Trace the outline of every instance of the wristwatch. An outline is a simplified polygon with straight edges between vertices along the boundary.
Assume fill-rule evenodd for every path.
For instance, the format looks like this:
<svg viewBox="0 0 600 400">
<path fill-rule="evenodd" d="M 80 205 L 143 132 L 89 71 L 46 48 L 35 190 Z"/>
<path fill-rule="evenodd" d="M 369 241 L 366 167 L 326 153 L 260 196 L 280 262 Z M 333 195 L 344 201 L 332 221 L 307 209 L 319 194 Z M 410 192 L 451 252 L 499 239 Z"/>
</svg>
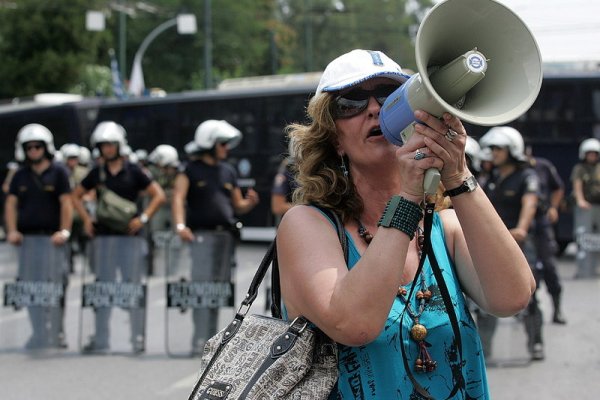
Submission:
<svg viewBox="0 0 600 400">
<path fill-rule="evenodd" d="M 149 220 L 149 218 L 147 214 L 143 213 L 139 216 L 139 218 L 142 224 L 146 224 Z"/>
<path fill-rule="evenodd" d="M 474 176 L 471 176 L 465 180 L 461 185 L 455 188 L 445 191 L 442 195 L 452 197 L 468 192 L 473 192 L 478 186 L 478 182 Z"/>
</svg>

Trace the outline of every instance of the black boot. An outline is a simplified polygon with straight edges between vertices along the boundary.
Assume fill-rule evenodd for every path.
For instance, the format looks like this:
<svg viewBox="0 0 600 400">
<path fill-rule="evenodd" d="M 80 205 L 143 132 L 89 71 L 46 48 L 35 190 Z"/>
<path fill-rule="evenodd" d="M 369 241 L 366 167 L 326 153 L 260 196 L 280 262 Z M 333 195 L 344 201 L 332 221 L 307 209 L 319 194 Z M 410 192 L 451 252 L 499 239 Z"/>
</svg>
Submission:
<svg viewBox="0 0 600 400">
<path fill-rule="evenodd" d="M 543 319 L 542 314 L 536 303 L 531 302 L 525 315 L 524 316 L 523 320 L 528 338 L 528 347 L 532 360 L 537 361 L 544 360 L 545 356 L 542 335 L 542 331 Z"/>
<path fill-rule="evenodd" d="M 561 312 L 560 305 L 560 295 L 553 295 L 552 298 L 554 310 L 553 315 L 553 323 L 563 325 L 567 323 L 566 319 L 563 316 Z"/>
</svg>

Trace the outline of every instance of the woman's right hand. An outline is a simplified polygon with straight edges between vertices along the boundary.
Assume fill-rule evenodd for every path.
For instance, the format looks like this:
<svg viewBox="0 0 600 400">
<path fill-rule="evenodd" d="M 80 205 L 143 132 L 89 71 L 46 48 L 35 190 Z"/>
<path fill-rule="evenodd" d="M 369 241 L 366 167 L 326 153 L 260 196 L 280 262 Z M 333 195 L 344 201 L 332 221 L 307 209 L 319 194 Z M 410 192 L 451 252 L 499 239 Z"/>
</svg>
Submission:
<svg viewBox="0 0 600 400">
<path fill-rule="evenodd" d="M 424 179 L 426 171 L 431 168 L 435 168 L 439 170 L 443 168 L 443 161 L 438 157 L 425 145 L 423 135 L 416 134 L 412 134 L 406 143 L 397 149 L 396 155 L 400 163 L 402 184 L 402 188 L 399 194 L 407 199 L 418 203 L 423 199 L 424 193 Z M 422 153 L 424 157 L 419 159 L 418 153 Z"/>
</svg>

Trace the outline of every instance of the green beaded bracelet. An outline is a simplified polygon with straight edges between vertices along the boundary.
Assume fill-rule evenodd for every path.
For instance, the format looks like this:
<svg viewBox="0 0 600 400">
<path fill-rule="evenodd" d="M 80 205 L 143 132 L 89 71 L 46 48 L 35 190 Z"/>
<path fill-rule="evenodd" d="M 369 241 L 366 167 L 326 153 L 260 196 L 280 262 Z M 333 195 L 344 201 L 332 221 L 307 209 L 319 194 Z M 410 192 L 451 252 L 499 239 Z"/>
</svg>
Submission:
<svg viewBox="0 0 600 400">
<path fill-rule="evenodd" d="M 423 212 L 420 206 L 414 202 L 397 195 L 394 195 L 388 202 L 381 218 L 377 226 L 390 227 L 395 228 L 408 235 L 411 240 L 412 240 L 419 223 L 423 216 Z"/>
</svg>

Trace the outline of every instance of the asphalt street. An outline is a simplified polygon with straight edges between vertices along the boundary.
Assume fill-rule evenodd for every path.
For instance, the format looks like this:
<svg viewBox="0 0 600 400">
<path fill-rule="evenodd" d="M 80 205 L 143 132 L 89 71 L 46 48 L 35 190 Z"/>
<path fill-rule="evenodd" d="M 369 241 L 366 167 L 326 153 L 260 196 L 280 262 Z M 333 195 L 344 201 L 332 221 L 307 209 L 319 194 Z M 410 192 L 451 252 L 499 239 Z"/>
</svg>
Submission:
<svg viewBox="0 0 600 400">
<path fill-rule="evenodd" d="M 179 311 L 165 311 L 165 269 L 159 262 L 154 275 L 148 280 L 147 344 L 145 354 L 132 355 L 126 346 L 109 355 L 81 355 L 79 346 L 86 338 L 80 325 L 89 322 L 81 311 L 81 273 L 72 274 L 67 299 L 66 327 L 68 349 L 39 352 L 27 352 L 21 347 L 28 334 L 28 322 L 25 312 L 6 307 L 0 308 L 0 398 L 4 400 L 27 400 L 32 399 L 55 400 L 90 400 L 123 399 L 133 400 L 186 399 L 198 376 L 199 359 L 187 357 L 184 346 L 178 348 L 167 338 L 191 327 L 189 319 L 174 317 Z M 567 326 L 552 324 L 550 298 L 542 287 L 539 294 L 544 314 L 544 337 L 546 344 L 546 360 L 533 363 L 523 361 L 526 356 L 522 341 L 524 337 L 521 323 L 515 318 L 501 320 L 494 344 L 494 352 L 500 362 L 487 370 L 493 399 L 506 400 L 529 398 L 550 399 L 596 399 L 600 388 L 600 341 L 596 335 L 600 330 L 600 279 L 574 280 L 575 266 L 572 254 L 567 254 L 560 259 L 559 267 L 564 287 L 564 313 L 568 321 Z M 265 245 L 245 244 L 239 246 L 236 291 L 236 305 L 244 293 L 265 250 Z M 0 278 L 2 282 L 10 281 L 14 268 L 14 257 L 10 248 L 3 242 L 0 246 Z M 221 312 L 220 324 L 223 328 L 232 316 L 235 309 L 228 308 Z M 251 312 L 260 313 L 264 312 L 264 296 L 259 296 Z M 112 336 L 126 336 L 126 328 L 117 325 Z M 115 314 L 117 322 L 122 316 Z"/>
</svg>

